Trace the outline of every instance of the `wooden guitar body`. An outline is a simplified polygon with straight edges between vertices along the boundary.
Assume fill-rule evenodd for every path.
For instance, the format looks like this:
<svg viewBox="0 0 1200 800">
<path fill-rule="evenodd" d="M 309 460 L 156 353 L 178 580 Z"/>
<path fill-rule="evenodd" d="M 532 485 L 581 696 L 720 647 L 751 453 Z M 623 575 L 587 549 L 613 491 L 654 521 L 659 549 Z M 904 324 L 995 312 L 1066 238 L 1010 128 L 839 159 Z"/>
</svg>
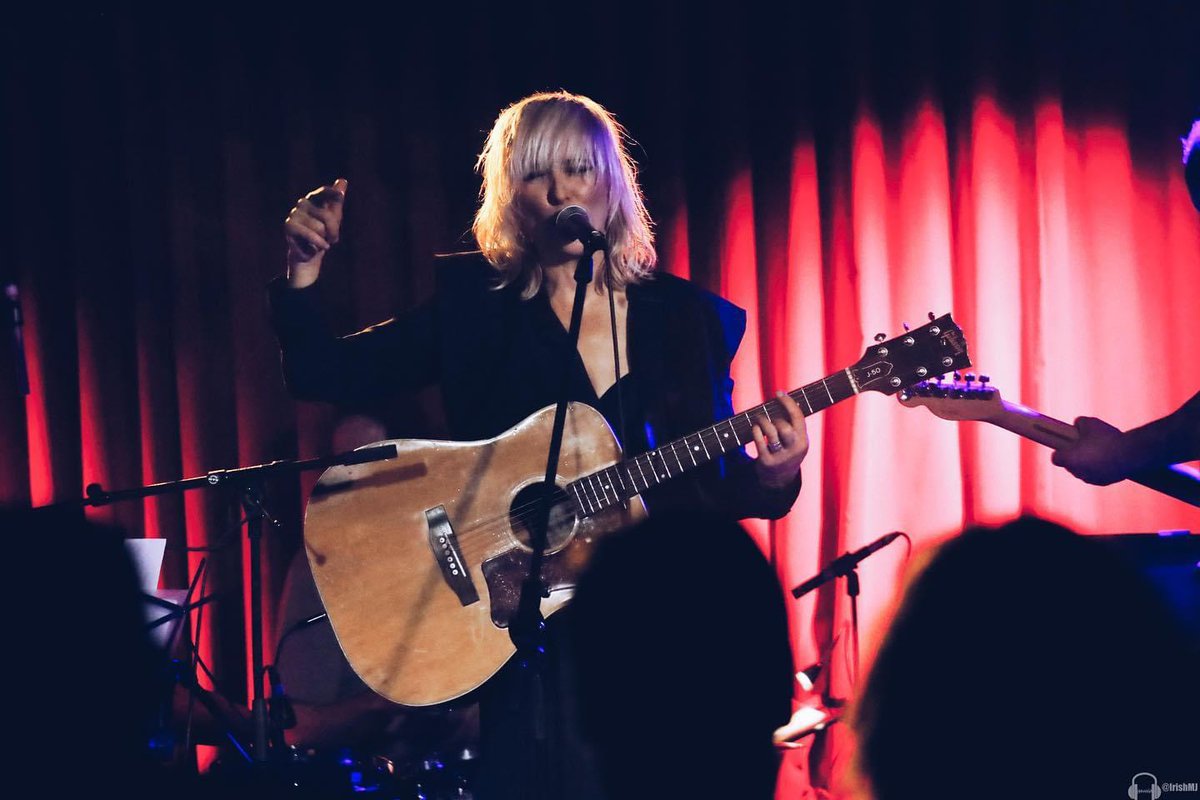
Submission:
<svg viewBox="0 0 1200 800">
<path fill-rule="evenodd" d="M 341 647 L 361 679 L 377 693 L 403 705 L 422 706 L 447 702 L 479 686 L 503 666 L 515 651 L 506 624 L 516 608 L 529 557 L 528 534 L 524 526 L 544 477 L 555 408 L 548 406 L 497 438 L 475 442 L 396 440 L 398 458 L 326 470 L 306 507 L 305 544 L 314 579 Z M 568 601 L 574 581 L 599 536 L 628 525 L 646 515 L 639 498 L 591 515 L 576 514 L 570 500 L 560 495 L 552 512 L 543 577 L 552 594 L 542 602 L 541 613 L 547 617 Z M 620 461 L 621 450 L 605 419 L 590 406 L 574 403 L 569 406 L 559 468 L 558 486 Z"/>
</svg>

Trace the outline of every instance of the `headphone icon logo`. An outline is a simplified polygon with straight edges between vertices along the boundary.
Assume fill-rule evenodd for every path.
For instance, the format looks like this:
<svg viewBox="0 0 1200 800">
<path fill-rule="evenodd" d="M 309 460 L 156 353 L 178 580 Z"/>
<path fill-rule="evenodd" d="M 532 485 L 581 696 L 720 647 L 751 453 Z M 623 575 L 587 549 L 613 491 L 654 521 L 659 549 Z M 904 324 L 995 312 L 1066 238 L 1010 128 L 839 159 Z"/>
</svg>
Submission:
<svg viewBox="0 0 1200 800">
<path fill-rule="evenodd" d="M 1148 795 L 1151 800 L 1157 800 L 1161 797 L 1162 791 L 1155 776 L 1147 772 L 1139 772 L 1133 776 L 1127 793 L 1130 800 L 1137 800 L 1144 795 Z M 1144 788 L 1138 787 L 1138 778 L 1145 776 L 1150 779 L 1150 785 Z"/>
</svg>

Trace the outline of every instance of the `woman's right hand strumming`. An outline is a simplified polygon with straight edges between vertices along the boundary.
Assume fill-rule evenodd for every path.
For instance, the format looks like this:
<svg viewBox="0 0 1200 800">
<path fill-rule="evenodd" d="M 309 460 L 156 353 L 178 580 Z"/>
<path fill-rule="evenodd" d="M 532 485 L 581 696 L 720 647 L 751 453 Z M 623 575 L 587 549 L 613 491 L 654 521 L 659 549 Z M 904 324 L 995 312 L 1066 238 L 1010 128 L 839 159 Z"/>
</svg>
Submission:
<svg viewBox="0 0 1200 800">
<path fill-rule="evenodd" d="M 293 288 L 304 288 L 316 281 L 326 252 L 339 240 L 345 199 L 348 183 L 344 178 L 339 178 L 331 185 L 319 187 L 301 198 L 291 210 L 285 221 L 285 235 L 288 247 L 287 254 L 288 284 Z"/>
</svg>

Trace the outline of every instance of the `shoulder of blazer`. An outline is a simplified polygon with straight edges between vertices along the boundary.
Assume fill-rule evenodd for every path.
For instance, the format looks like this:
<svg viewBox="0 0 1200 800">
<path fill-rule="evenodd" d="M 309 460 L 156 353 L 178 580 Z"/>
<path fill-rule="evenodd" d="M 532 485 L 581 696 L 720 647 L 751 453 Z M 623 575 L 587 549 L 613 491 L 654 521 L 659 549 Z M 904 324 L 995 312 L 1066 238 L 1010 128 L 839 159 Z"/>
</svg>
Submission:
<svg viewBox="0 0 1200 800">
<path fill-rule="evenodd" d="M 698 316 L 703 322 L 707 334 L 715 338 L 730 360 L 736 352 L 744 335 L 746 326 L 746 311 L 735 304 L 682 278 L 661 271 L 644 283 L 636 285 L 634 291 L 646 305 L 662 305 L 668 314 L 675 308 L 682 314 Z"/>
<path fill-rule="evenodd" d="M 494 290 L 498 284 L 498 273 L 486 260 L 479 250 L 434 255 L 435 280 L 439 293 L 444 292 L 456 293 L 463 292 L 471 293 Z"/>
</svg>

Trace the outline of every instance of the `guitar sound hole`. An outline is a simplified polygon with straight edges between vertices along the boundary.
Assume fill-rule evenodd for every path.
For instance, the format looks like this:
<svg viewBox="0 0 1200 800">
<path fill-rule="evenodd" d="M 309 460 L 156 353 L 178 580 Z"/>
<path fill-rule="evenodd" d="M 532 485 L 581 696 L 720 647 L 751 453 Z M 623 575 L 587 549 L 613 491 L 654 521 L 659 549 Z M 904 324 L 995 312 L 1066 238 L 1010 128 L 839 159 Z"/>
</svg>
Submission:
<svg viewBox="0 0 1200 800">
<path fill-rule="evenodd" d="M 530 549 L 531 532 L 541 499 L 544 482 L 539 482 L 524 487 L 515 496 L 510 506 L 509 517 L 512 530 L 519 544 L 525 549 Z M 576 517 L 573 505 L 563 489 L 556 487 L 552 493 L 546 552 L 553 553 L 563 548 L 571 540 L 576 524 Z"/>
</svg>

